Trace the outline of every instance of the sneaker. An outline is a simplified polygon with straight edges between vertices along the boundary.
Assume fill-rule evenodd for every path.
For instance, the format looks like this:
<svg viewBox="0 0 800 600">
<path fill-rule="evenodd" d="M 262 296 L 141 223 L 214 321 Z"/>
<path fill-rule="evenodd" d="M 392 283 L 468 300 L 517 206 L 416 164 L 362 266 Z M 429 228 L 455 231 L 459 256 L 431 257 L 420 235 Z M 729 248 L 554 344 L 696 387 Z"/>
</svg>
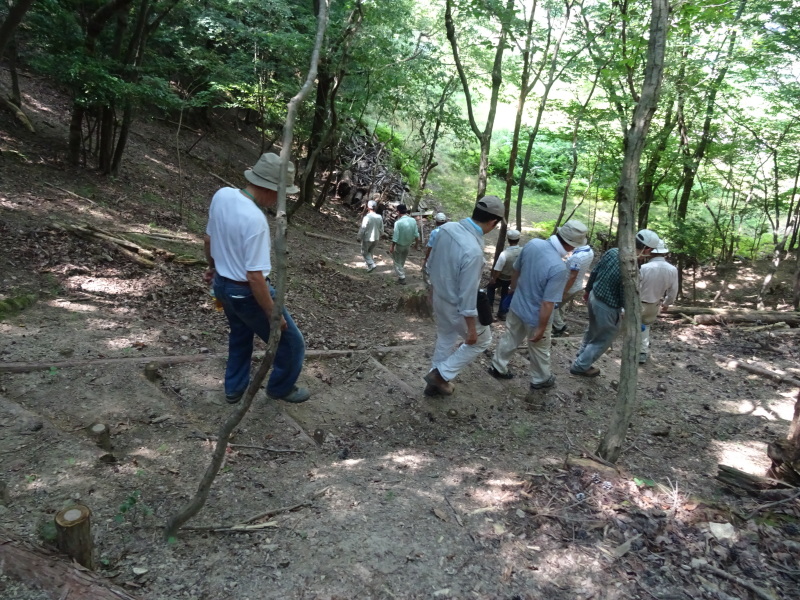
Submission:
<svg viewBox="0 0 800 600">
<path fill-rule="evenodd" d="M 514 377 L 513 373 L 509 371 L 505 373 L 502 373 L 493 366 L 488 367 L 488 373 L 492 376 L 497 379 L 503 379 L 508 380 Z"/>
<path fill-rule="evenodd" d="M 497 320 L 500 321 L 506 321 L 506 317 L 507 317 L 506 313 L 500 314 L 498 313 L 496 317 Z"/>
<path fill-rule="evenodd" d="M 306 402 L 310 397 L 310 392 L 307 388 L 303 388 L 295 386 L 292 391 L 285 395 L 280 397 L 278 397 L 267 394 L 270 399 L 283 401 L 296 404 Z"/>
<path fill-rule="evenodd" d="M 530 386 L 531 389 L 534 390 L 544 389 L 554 387 L 556 379 L 554 375 L 551 375 L 548 379 L 542 382 L 536 383 L 531 383 Z"/>
<path fill-rule="evenodd" d="M 646 363 L 648 359 L 648 355 L 643 353 L 640 353 L 639 356 L 638 361 L 640 365 Z"/>
<path fill-rule="evenodd" d="M 436 388 L 442 395 L 452 395 L 454 388 L 453 384 L 450 383 L 443 379 L 438 369 L 434 369 L 427 373 L 423 378 L 429 387 Z"/>
<path fill-rule="evenodd" d="M 570 373 L 577 376 L 588 377 L 588 378 L 595 377 L 599 376 L 601 372 L 597 367 L 591 367 L 585 371 L 578 371 L 571 367 L 570 369 Z"/>
<path fill-rule="evenodd" d="M 367 268 L 367 273 L 370 273 L 375 270 L 376 266 L 377 265 L 373 265 Z"/>
<path fill-rule="evenodd" d="M 244 393 L 244 391 L 232 394 L 226 394 L 226 401 L 230 404 L 234 404 L 238 403 L 241 398 L 243 397 Z"/>
<path fill-rule="evenodd" d="M 566 325 L 561 328 L 557 328 L 553 327 L 552 330 L 552 337 L 563 337 L 567 335 L 567 327 Z"/>
<path fill-rule="evenodd" d="M 403 285 L 407 284 L 405 278 L 399 278 L 398 280 L 398 284 Z"/>
</svg>

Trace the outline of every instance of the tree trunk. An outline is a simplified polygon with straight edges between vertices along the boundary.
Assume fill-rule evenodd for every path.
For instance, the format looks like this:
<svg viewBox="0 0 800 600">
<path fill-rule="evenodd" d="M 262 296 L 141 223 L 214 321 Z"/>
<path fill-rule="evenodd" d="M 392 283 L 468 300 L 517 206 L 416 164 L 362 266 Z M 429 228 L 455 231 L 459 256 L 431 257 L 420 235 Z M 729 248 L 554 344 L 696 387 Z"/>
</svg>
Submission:
<svg viewBox="0 0 800 600">
<path fill-rule="evenodd" d="M 446 0 L 445 24 L 447 37 L 450 42 L 454 59 L 464 93 L 469 121 L 472 130 L 480 144 L 481 152 L 476 197 L 480 200 L 485 194 L 488 172 L 488 157 L 491 145 L 491 138 L 502 79 L 502 62 L 508 34 L 509 18 L 503 18 L 491 74 L 491 91 L 489 103 L 489 111 L 485 127 L 482 132 L 478 126 L 474 115 L 472 99 L 468 78 L 461 62 L 455 31 L 452 12 L 452 0 Z M 511 14 L 513 10 L 514 0 L 507 0 L 505 15 Z"/>
<path fill-rule="evenodd" d="M 16 4 L 10 7 L 7 17 L 0 26 L 0 59 L 2 59 L 7 45 L 12 40 L 14 32 L 35 0 L 17 0 Z"/>
<path fill-rule="evenodd" d="M 726 56 L 722 58 L 723 65 L 710 85 L 706 98 L 706 108 L 701 136 L 694 151 L 685 162 L 683 172 L 682 191 L 677 207 L 677 220 L 682 221 L 686 219 L 689 203 L 697 171 L 704 157 L 712 136 L 711 126 L 716 106 L 716 97 L 728 71 L 729 63 L 735 49 L 738 29 L 731 25 Z M 737 14 L 734 23 L 738 23 L 748 0 L 741 0 Z"/>
<path fill-rule="evenodd" d="M 617 189 L 617 195 L 620 208 L 620 221 L 618 231 L 620 258 L 626 316 L 623 322 L 624 340 L 622 347 L 622 363 L 616 404 L 610 425 L 597 451 L 600 456 L 614 463 L 619 458 L 634 409 L 638 374 L 637 369 L 640 337 L 641 309 L 638 288 L 638 273 L 634 237 L 634 216 L 639 164 L 649 126 L 657 106 L 663 74 L 667 31 L 669 23 L 669 5 L 667 0 L 652 0 L 652 7 L 646 67 L 641 95 L 625 138 L 625 151 L 621 176 Z"/>
</svg>

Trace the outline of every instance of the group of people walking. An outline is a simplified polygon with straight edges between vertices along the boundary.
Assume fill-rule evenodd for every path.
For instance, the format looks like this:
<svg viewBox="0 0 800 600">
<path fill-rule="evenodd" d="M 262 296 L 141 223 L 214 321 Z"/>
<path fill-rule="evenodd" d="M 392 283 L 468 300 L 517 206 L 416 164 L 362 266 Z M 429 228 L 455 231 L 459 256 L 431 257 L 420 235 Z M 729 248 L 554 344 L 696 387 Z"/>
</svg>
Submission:
<svg viewBox="0 0 800 600">
<path fill-rule="evenodd" d="M 611 346 L 624 312 L 618 249 L 608 250 L 592 270 L 584 291 L 583 280 L 595 257 L 587 241 L 587 226 L 578 220 L 568 220 L 547 239 L 533 239 L 520 247 L 520 231 L 506 230 L 507 246 L 491 269 L 487 293 L 489 303 L 492 307 L 499 288 L 500 304 L 496 318 L 505 321 L 505 332 L 495 348 L 489 373 L 500 380 L 514 377 L 508 365 L 520 343 L 527 338 L 531 390 L 545 389 L 556 385 L 550 366 L 551 335 L 565 335 L 564 311 L 567 304 L 583 292 L 589 309 L 589 324 L 569 373 L 592 378 L 601 373 L 593 364 Z M 205 238 L 205 252 L 209 267 L 205 275 L 223 309 L 230 327 L 229 354 L 224 383 L 226 400 L 237 403 L 247 388 L 255 334 L 268 341 L 275 289 L 269 285 L 270 259 L 270 237 L 268 221 L 261 209 L 276 205 L 280 162 L 279 156 L 267 152 L 245 174 L 246 188 L 222 188 L 213 196 Z M 450 223 L 442 212 L 435 216 L 436 227 L 430 234 L 422 267 L 424 280 L 429 281 L 437 334 L 429 372 L 424 376 L 426 396 L 452 395 L 456 376 L 492 344 L 491 319 L 479 318 L 479 288 L 484 267 L 484 237 L 504 221 L 505 205 L 497 196 L 488 195 L 478 200 L 470 217 Z M 649 356 L 649 326 L 654 322 L 661 307 L 674 303 L 678 288 L 677 269 L 664 260 L 668 250 L 654 232 L 645 228 L 636 235 L 636 251 L 641 260 L 654 257 L 641 268 L 642 338 L 639 359 L 643 363 Z M 294 403 L 307 401 L 311 392 L 296 385 L 305 355 L 305 340 L 285 308 L 281 321 L 282 334 L 266 389 L 268 396 Z M 399 285 L 406 284 L 405 263 L 411 246 L 420 247 L 419 226 L 401 203 L 390 248 Z M 375 269 L 374 250 L 383 232 L 383 221 L 374 198 L 369 200 L 357 235 L 368 273 Z M 294 166 L 289 162 L 289 181 L 293 180 Z M 291 185 L 286 193 L 296 193 L 299 189 Z"/>
</svg>

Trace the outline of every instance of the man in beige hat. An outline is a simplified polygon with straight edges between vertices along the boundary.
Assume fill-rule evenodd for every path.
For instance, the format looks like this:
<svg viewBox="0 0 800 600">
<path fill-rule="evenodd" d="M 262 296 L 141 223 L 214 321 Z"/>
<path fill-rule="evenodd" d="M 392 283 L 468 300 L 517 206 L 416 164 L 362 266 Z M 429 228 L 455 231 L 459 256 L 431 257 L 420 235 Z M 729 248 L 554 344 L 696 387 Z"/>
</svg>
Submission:
<svg viewBox="0 0 800 600">
<path fill-rule="evenodd" d="M 281 159 L 271 152 L 262 155 L 254 167 L 243 172 L 249 184 L 243 189 L 227 187 L 219 189 L 212 198 L 205 238 L 205 254 L 210 268 L 205 275 L 206 283 L 212 283 L 216 299 L 220 301 L 230 326 L 228 358 L 224 383 L 226 399 L 230 403 L 238 402 L 249 385 L 254 334 L 268 342 L 274 290 L 269 284 L 268 276 L 271 269 L 269 224 L 262 209 L 276 206 Z M 305 346 L 304 339 L 285 307 L 281 325 L 282 333 L 266 389 L 269 397 L 295 403 L 305 402 L 310 396 L 309 390 L 295 386 L 303 365 Z M 297 193 L 300 189 L 293 185 L 294 165 L 289 162 L 287 194 Z"/>
<path fill-rule="evenodd" d="M 430 396 L 441 394 L 450 395 L 455 390 L 451 381 L 465 367 L 490 346 L 492 337 L 490 327 L 478 323 L 477 298 L 481 275 L 485 261 L 483 249 L 484 235 L 493 230 L 504 218 L 504 203 L 496 196 L 486 196 L 477 202 L 470 218 L 444 224 L 440 227 L 428 263 L 432 288 L 432 298 L 437 334 L 431 369 L 424 378 L 427 384 L 424 393 Z"/>
<path fill-rule="evenodd" d="M 549 239 L 533 239 L 525 245 L 513 266 L 514 270 L 509 291 L 513 294 L 506 322 L 506 333 L 496 347 L 489 373 L 497 379 L 511 379 L 513 375 L 508 366 L 520 343 L 527 338 L 529 357 L 530 388 L 534 390 L 549 388 L 555 385 L 555 378 L 550 369 L 551 326 L 555 304 L 562 299 L 568 274 L 564 267 L 563 258 L 575 248 L 586 244 L 587 227 L 581 221 L 571 220 L 562 225 Z"/>
</svg>

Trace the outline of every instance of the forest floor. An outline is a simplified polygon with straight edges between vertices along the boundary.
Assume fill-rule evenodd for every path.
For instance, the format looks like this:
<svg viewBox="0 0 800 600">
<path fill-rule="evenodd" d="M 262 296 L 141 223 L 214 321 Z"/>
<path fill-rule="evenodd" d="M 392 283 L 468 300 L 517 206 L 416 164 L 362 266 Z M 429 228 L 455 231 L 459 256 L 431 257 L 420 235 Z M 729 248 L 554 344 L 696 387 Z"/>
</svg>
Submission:
<svg viewBox="0 0 800 600">
<path fill-rule="evenodd" d="M 162 541 L 163 524 L 190 499 L 210 459 L 215 433 L 231 410 L 222 392 L 227 326 L 223 314 L 212 309 L 201 268 L 157 259 L 156 268 L 145 268 L 107 244 L 74 236 L 69 225 L 88 224 L 185 255 L 200 257 L 207 202 L 221 183 L 212 174 L 241 185 L 241 172 L 258 157 L 259 145 L 245 125 L 229 118 L 183 130 L 184 150 L 205 135 L 177 165 L 173 123 L 145 118 L 136 128 L 121 175 L 114 179 L 64 165 L 67 100 L 31 76 L 23 81 L 37 134 L 29 134 L 7 113 L 0 112 L 0 299 L 29 298 L 37 301 L 0 321 L 0 478 L 8 484 L 10 503 L 0 507 L 0 529 L 29 544 L 39 545 L 57 511 L 77 501 L 91 507 L 99 575 L 142 599 L 387 598 L 587 599 L 592 598 L 795 598 L 800 576 L 800 507 L 795 501 L 764 508 L 767 499 L 737 494 L 714 479 L 719 462 L 762 476 L 768 467 L 766 443 L 786 433 L 798 390 L 731 367 L 719 355 L 792 373 L 800 367 L 796 337 L 732 326 L 698 326 L 662 318 L 653 329 L 653 359 L 639 369 L 638 405 L 624 452 L 615 469 L 591 460 L 614 405 L 621 340 L 598 362 L 603 375 L 590 381 L 567 373 L 587 318 L 579 304 L 569 318 L 570 336 L 553 341 L 552 364 L 558 385 L 547 391 L 529 393 L 523 351 L 511 363 L 519 377 L 502 383 L 486 375 L 490 355 L 479 358 L 458 377 L 453 397 L 429 399 L 421 394 L 436 331 L 432 320 L 397 308 L 422 287 L 419 252 L 409 258 L 409 286 L 396 285 L 386 242 L 380 244 L 378 269 L 367 275 L 355 239 L 359 216 L 332 200 L 319 213 L 303 207 L 291 224 L 287 305 L 307 340 L 309 352 L 300 382 L 314 392 L 307 404 L 289 405 L 259 396 L 238 430 L 204 509 L 170 545 Z M 723 275 L 710 266 L 686 277 L 701 304 L 725 287 L 718 305 L 751 306 L 766 266 L 741 262 Z M 84 430 L 95 421 L 110 424 L 114 448 L 110 457 L 90 441 Z M 791 275 L 780 269 L 769 307 L 787 309 Z M 0 596 L 20 599 L 41 597 L 8 578 L 0 577 Z M 175 356 L 192 361 L 162 366 L 148 379 L 143 370 L 149 359 Z M 9 372 L 10 364 L 31 363 L 26 372 Z M 493 324 L 495 343 L 504 332 L 503 322 Z M 496 234 L 487 237 L 487 258 L 491 257 Z M 259 525 L 246 531 L 231 529 L 244 522 Z M 342 241 L 318 239 L 305 233 L 323 234 Z"/>
</svg>

